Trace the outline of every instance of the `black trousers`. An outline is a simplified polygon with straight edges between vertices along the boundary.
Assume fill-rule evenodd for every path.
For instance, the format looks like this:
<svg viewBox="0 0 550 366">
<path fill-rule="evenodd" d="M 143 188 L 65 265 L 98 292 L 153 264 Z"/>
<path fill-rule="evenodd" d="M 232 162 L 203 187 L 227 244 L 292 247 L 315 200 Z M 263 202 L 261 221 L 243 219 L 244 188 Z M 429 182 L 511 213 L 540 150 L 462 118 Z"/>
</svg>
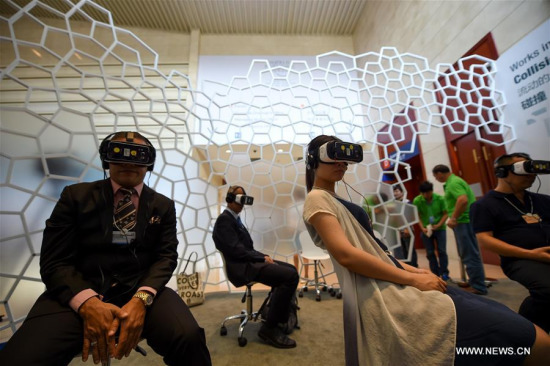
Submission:
<svg viewBox="0 0 550 366">
<path fill-rule="evenodd" d="M 511 279 L 518 282 L 524 286 L 529 290 L 530 296 L 526 297 L 520 307 L 519 314 L 520 314 L 546 331 L 550 333 L 550 263 L 547 263 L 524 259 L 517 259 L 502 266 L 504 273 Z"/>
<path fill-rule="evenodd" d="M 17 366 L 49 365 L 56 366 L 69 364 L 75 356 L 82 351 L 83 341 L 83 327 L 81 317 L 71 309 L 54 303 L 55 300 L 44 300 L 44 293 L 35 304 L 28 317 L 14 334 L 0 353 L 0 364 L 4 365 Z M 149 346 L 157 353 L 162 356 L 167 365 L 200 365 L 211 366 L 210 356 L 206 343 L 204 330 L 199 326 L 188 308 L 175 291 L 166 288 L 158 292 L 151 307 L 147 310 L 142 337 L 146 339 Z M 52 308 L 57 307 L 59 311 L 55 312 L 45 312 L 36 307 L 42 306 Z"/>
<path fill-rule="evenodd" d="M 271 264 L 265 265 L 255 277 L 251 281 L 259 282 L 266 285 L 271 286 L 273 291 L 271 299 L 271 304 L 266 322 L 269 325 L 274 326 L 279 323 L 283 323 L 288 320 L 291 300 L 296 291 L 299 280 L 299 276 L 295 267 L 288 263 L 275 260 L 275 264 Z"/>
</svg>

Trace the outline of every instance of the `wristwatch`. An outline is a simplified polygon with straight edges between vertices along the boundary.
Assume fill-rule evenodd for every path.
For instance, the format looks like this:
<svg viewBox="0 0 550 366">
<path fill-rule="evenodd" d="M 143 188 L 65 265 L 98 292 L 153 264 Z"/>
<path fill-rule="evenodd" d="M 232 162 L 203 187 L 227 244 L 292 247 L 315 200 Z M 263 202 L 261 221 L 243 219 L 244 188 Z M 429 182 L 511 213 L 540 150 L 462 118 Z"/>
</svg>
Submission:
<svg viewBox="0 0 550 366">
<path fill-rule="evenodd" d="M 142 300 L 145 306 L 146 307 L 150 307 L 153 302 L 153 295 L 145 291 L 137 291 L 133 296 L 133 297 L 138 298 Z"/>
</svg>

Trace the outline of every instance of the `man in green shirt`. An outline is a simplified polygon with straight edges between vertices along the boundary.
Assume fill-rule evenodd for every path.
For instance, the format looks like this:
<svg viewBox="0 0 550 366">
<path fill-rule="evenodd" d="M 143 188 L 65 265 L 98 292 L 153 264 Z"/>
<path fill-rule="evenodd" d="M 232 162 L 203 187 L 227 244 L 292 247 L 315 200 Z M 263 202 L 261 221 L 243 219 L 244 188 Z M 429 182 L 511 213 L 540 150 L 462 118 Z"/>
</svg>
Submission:
<svg viewBox="0 0 550 366">
<path fill-rule="evenodd" d="M 475 200 L 475 196 L 469 184 L 461 178 L 451 173 L 449 167 L 445 165 L 436 165 L 432 171 L 435 178 L 439 183 L 444 183 L 445 197 L 445 201 L 449 217 L 446 223 L 449 228 L 453 229 L 457 245 L 458 253 L 462 260 L 469 278 L 472 293 L 483 295 L 487 294 L 487 287 L 485 283 L 485 279 L 484 268 L 481 259 L 478 244 L 470 222 L 469 213 L 470 206 Z"/>
<path fill-rule="evenodd" d="M 433 183 L 426 181 L 420 184 L 419 189 L 421 193 L 413 199 L 413 204 L 417 207 L 420 219 L 418 224 L 422 232 L 421 238 L 425 248 L 431 271 L 446 281 L 449 279 L 448 258 L 446 251 L 446 227 L 445 222 L 448 217 L 444 199 L 440 194 L 433 193 Z"/>
</svg>

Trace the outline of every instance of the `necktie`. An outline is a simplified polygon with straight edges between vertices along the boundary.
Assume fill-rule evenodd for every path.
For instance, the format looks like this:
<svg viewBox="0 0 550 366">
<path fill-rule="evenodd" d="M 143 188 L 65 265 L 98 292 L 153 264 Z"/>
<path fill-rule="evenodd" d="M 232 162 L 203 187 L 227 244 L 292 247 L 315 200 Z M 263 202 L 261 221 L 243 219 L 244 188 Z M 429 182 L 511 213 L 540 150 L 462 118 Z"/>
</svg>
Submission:
<svg viewBox="0 0 550 366">
<path fill-rule="evenodd" d="M 129 231 L 133 229 L 136 224 L 136 209 L 131 199 L 134 190 L 132 189 L 121 188 L 118 190 L 124 194 L 123 198 L 119 201 L 115 209 L 114 214 L 114 225 L 118 230 L 123 231 Z"/>
<path fill-rule="evenodd" d="M 241 220 L 240 216 L 238 216 L 237 219 L 237 221 L 240 227 L 244 228 L 244 225 Z"/>
</svg>

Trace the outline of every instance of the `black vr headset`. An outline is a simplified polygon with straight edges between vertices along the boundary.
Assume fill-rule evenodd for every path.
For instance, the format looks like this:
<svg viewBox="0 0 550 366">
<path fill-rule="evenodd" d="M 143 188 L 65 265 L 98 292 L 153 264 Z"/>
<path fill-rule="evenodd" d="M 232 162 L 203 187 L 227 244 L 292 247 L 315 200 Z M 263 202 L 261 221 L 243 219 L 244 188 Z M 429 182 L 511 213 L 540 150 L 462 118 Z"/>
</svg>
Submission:
<svg viewBox="0 0 550 366">
<path fill-rule="evenodd" d="M 327 164 L 334 164 L 340 162 L 344 162 L 350 164 L 360 163 L 363 159 L 363 151 L 361 145 L 348 142 L 342 142 L 333 140 L 335 141 L 330 141 L 320 146 L 319 149 L 307 151 L 306 164 L 307 169 L 317 169 L 319 162 Z"/>
<path fill-rule="evenodd" d="M 125 163 L 137 165 L 146 166 L 148 171 L 153 171 L 156 154 L 155 149 L 149 140 L 140 134 L 133 132 L 118 132 L 108 135 L 102 142 L 99 149 L 100 157 L 103 169 L 109 169 L 109 163 Z M 112 138 L 117 135 L 125 134 L 126 141 L 112 141 Z M 134 143 L 134 138 L 141 138 L 149 145 L 145 145 Z"/>
<path fill-rule="evenodd" d="M 496 159 L 494 164 L 495 166 L 495 175 L 499 178 L 504 178 L 508 176 L 509 172 L 518 175 L 541 174 L 550 174 L 550 161 L 538 160 L 532 160 L 528 154 L 522 153 L 515 153 L 511 154 L 503 155 Z M 501 161 L 506 158 L 512 158 L 517 157 L 525 158 L 526 160 L 507 165 L 500 165 Z"/>
<path fill-rule="evenodd" d="M 253 205 L 254 197 L 246 195 L 245 189 L 240 186 L 233 186 L 228 192 L 226 196 L 226 202 L 229 203 L 236 202 L 237 204 L 244 205 Z M 239 188 L 241 188 L 245 194 L 237 194 L 233 193 Z"/>
</svg>

